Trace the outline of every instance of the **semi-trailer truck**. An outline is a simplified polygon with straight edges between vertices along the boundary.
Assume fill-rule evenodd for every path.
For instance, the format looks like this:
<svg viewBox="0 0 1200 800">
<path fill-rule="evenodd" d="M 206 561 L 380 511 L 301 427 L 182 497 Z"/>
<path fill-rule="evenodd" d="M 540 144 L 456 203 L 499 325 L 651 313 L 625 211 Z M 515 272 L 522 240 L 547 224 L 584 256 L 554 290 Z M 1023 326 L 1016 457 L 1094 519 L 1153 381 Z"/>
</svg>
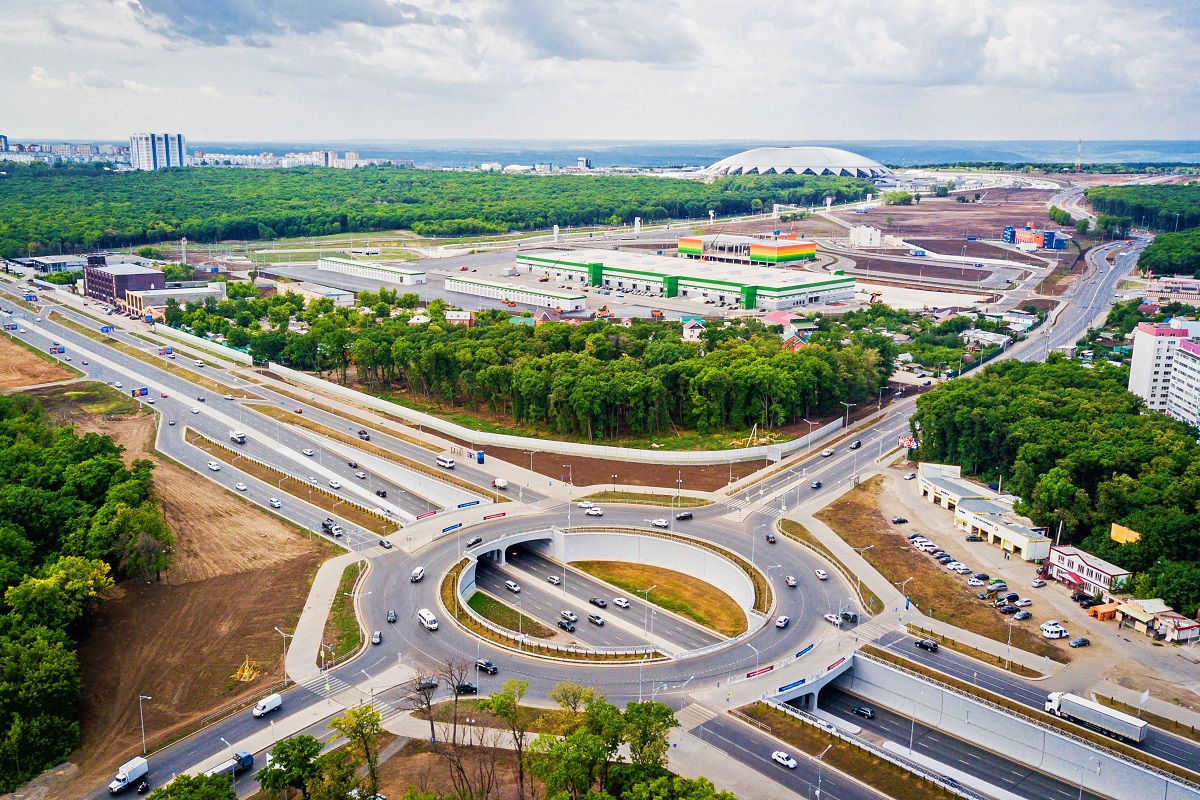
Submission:
<svg viewBox="0 0 1200 800">
<path fill-rule="evenodd" d="M 1135 744 L 1144 741 L 1148 727 L 1147 723 L 1140 719 L 1084 698 L 1069 693 L 1053 692 L 1048 695 L 1045 705 L 1046 711 L 1091 729 Z"/>
<path fill-rule="evenodd" d="M 230 440 L 236 443 L 243 444 L 246 442 L 246 437 L 245 433 L 239 430 L 229 430 L 229 436 Z"/>
<path fill-rule="evenodd" d="M 128 788 L 137 784 L 148 772 L 148 761 L 143 757 L 135 757 L 121 766 L 114 779 L 108 786 L 110 794 L 118 794 Z"/>
<path fill-rule="evenodd" d="M 220 775 L 230 775 L 235 777 L 245 772 L 253 767 L 254 762 L 254 758 L 251 753 L 244 751 L 238 751 L 233 757 L 219 764 L 205 773 L 207 776 Z"/>
</svg>

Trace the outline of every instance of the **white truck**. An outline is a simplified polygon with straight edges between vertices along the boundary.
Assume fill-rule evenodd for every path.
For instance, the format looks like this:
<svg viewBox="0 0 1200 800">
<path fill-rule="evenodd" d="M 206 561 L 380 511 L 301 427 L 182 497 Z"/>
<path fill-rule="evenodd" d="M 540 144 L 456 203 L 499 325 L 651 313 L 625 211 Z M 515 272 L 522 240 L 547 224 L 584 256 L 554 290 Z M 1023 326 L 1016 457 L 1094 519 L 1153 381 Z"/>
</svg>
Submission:
<svg viewBox="0 0 1200 800">
<path fill-rule="evenodd" d="M 508 486 L 508 480 L 501 478 L 497 478 L 492 481 L 492 487 L 498 490 L 507 490 Z"/>
<path fill-rule="evenodd" d="M 239 430 L 229 430 L 229 436 L 230 440 L 239 444 L 244 444 L 246 440 L 246 434 Z"/>
<path fill-rule="evenodd" d="M 119 794 L 127 788 L 137 785 L 148 772 L 148 761 L 143 757 L 135 757 L 121 766 L 114 779 L 108 786 L 110 794 Z"/>
<path fill-rule="evenodd" d="M 1140 743 L 1145 739 L 1148 727 L 1147 723 L 1140 719 L 1084 698 L 1066 692 L 1053 692 L 1048 695 L 1045 705 L 1045 711 L 1107 735 L 1133 743 Z"/>
</svg>

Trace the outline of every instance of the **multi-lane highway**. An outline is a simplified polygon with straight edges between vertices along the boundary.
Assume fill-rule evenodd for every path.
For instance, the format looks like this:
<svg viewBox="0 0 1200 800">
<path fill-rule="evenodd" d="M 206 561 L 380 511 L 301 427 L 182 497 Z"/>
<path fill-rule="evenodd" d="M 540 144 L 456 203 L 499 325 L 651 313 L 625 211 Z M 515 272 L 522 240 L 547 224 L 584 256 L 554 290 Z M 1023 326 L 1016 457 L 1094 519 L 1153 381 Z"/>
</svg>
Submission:
<svg viewBox="0 0 1200 800">
<path fill-rule="evenodd" d="M 816 581 L 812 574 L 823 562 L 787 540 L 768 546 L 761 535 L 784 509 L 818 498 L 852 479 L 874 459 L 893 448 L 896 435 L 907 432 L 914 398 L 891 403 L 886 414 L 836 446 L 833 457 L 810 456 L 724 504 L 695 511 L 695 520 L 677 526 L 680 532 L 709 539 L 753 562 L 768 574 L 776 587 L 776 613 L 790 616 L 793 624 L 783 632 L 768 624 L 744 643 L 690 660 L 601 668 L 581 667 L 577 681 L 596 685 L 616 702 L 652 695 L 681 698 L 690 690 L 778 659 L 818 636 L 845 636 L 820 618 L 846 606 L 851 591 L 837 580 Z M 52 316 L 35 323 L 30 313 L 17 309 L 27 332 L 19 337 L 39 347 L 62 340 L 77 363 L 89 356 L 92 377 L 166 391 L 156 407 L 178 425 L 164 428 L 159 447 L 204 475 L 204 457 L 184 442 L 179 432 L 185 423 L 222 442 L 231 426 L 248 433 L 247 453 L 301 479 L 338 480 L 355 496 L 407 519 L 463 491 L 384 463 L 365 469 L 374 456 L 281 423 L 254 410 L 254 401 L 223 400 L 189 382 L 189 373 L 168 372 L 57 325 Z M 452 657 L 489 657 L 501 667 L 496 676 L 478 675 L 481 694 L 497 689 L 505 678 L 518 676 L 530 681 L 530 696 L 543 696 L 572 669 L 497 649 L 449 623 L 433 635 L 416 624 L 417 608 L 438 608 L 437 579 L 463 552 L 460 536 L 441 537 L 415 555 L 377 548 L 374 537 L 363 534 L 353 546 L 367 548 L 374 564 L 359 602 L 366 627 L 383 629 L 383 642 L 353 662 L 332 670 L 312 685 L 287 692 L 287 714 L 312 705 L 327 694 L 361 680 L 361 675 L 398 659 L 430 669 Z M 525 587 L 524 611 L 553 624 L 564 604 L 581 617 L 577 639 L 595 644 L 626 644 L 650 633 L 648 608 L 631 596 L 634 607 L 623 612 L 635 625 L 587 626 L 585 601 L 594 594 L 612 600 L 613 592 L 569 570 L 565 586 L 552 586 L 544 576 L 562 567 L 523 550 L 504 569 L 480 569 L 480 585 L 503 598 L 503 581 L 513 577 Z M 1072 342 L 1111 304 L 1116 284 L 1136 261 L 1137 244 L 1119 257 L 1115 269 L 1093 255 L 1093 272 L 1064 298 L 1069 304 L 1053 323 L 1005 356 L 1038 360 L 1059 344 Z M 768 760 L 773 740 L 723 717 L 703 724 L 696 733 L 753 769 L 803 793 L 817 775 L 808 760 L 790 772 Z M 181 771 L 220 749 L 219 737 L 235 742 L 263 724 L 244 713 L 154 755 L 154 772 Z M 1043 692 L 1013 677 L 946 653 L 938 655 L 960 675 L 969 668 L 980 685 L 993 684 L 1033 705 L 1043 701 Z M 249 382 L 243 388 L 284 409 L 302 408 L 304 417 L 338 430 L 357 431 L 358 424 Z M 655 617 L 655 635 L 684 648 L 702 646 L 713 639 L 710 633 L 661 613 Z M 560 506 L 533 518 L 501 520 L 473 530 L 488 539 L 540 525 L 568 525 L 568 512 Z M 279 512 L 310 529 L 329 515 L 300 498 L 286 497 Z M 206 476 L 228 486 L 241 479 L 256 503 L 280 491 L 227 467 Z M 411 459 L 430 462 L 430 451 L 372 429 L 372 442 Z M 859 785 L 826 771 L 822 791 L 831 798 L 874 797 Z M 604 525 L 644 527 L 645 509 L 607 506 Z M 492 476 L 477 465 L 462 464 L 456 474 L 478 487 L 484 500 Z M 432 578 L 415 584 L 407 579 L 412 567 L 422 565 Z M 801 585 L 794 591 L 781 586 L 783 574 L 797 575 Z M 179 358 L 174 363 L 197 375 L 213 373 Z M 69 310 L 58 312 L 83 324 L 95 327 L 96 321 Z M 145 341 L 121 332 L 120 341 L 149 350 Z M 751 513 L 747 507 L 772 494 L 776 499 Z M 1157 734 L 1151 739 L 1175 748 L 1174 738 Z M 400 614 L 395 626 L 384 621 L 389 608 Z M 398 711 L 386 697 L 377 699 L 389 714 Z M 600 612 L 608 621 L 617 613 L 611 605 Z M 373 491 L 386 486 L 387 501 L 377 499 Z M 1185 746 L 1171 760 L 1194 756 Z M 885 637 L 882 646 L 897 647 L 894 637 Z M 847 448 L 853 438 L 863 441 L 860 449 Z M 235 379 L 223 373 L 214 377 L 224 383 Z M 822 480 L 822 488 L 810 489 L 812 480 Z M 543 499 L 526 491 L 528 502 Z M 313 457 L 300 455 L 305 447 L 313 450 Z M 205 393 L 205 404 L 193 399 Z"/>
</svg>

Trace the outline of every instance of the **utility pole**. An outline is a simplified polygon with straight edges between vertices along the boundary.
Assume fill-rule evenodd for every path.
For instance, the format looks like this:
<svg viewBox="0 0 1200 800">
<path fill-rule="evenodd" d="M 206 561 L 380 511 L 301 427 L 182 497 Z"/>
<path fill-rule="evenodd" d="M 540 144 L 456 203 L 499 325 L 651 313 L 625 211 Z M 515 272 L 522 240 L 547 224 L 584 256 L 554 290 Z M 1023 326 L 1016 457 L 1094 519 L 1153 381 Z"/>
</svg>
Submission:
<svg viewBox="0 0 1200 800">
<path fill-rule="evenodd" d="M 146 744 L 144 720 L 142 705 L 143 700 L 148 701 L 154 699 L 149 696 L 144 696 L 139 694 L 138 703 L 139 701 L 139 717 L 143 748 L 143 755 L 147 754 L 147 748 Z"/>
</svg>

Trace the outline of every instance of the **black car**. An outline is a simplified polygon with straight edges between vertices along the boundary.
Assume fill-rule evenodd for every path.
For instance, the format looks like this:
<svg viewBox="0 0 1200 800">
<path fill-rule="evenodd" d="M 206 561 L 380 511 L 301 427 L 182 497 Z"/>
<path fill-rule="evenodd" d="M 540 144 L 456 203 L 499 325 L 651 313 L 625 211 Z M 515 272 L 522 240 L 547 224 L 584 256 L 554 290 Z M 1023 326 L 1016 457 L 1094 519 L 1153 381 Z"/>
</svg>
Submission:
<svg viewBox="0 0 1200 800">
<path fill-rule="evenodd" d="M 601 598 L 593 597 L 589 599 L 589 603 L 598 607 L 602 608 L 606 608 L 608 604 L 606 600 Z"/>
<path fill-rule="evenodd" d="M 397 619 L 397 615 L 395 610 L 389 610 L 387 613 L 387 623 L 395 623 Z"/>
<path fill-rule="evenodd" d="M 1087 592 L 1075 591 L 1070 597 L 1071 601 L 1078 602 L 1089 600 L 1093 598 Z"/>
<path fill-rule="evenodd" d="M 557 622 L 558 627 L 569 633 L 575 632 L 575 625 L 568 620 L 564 619 L 559 619 Z"/>
<path fill-rule="evenodd" d="M 845 622 L 856 624 L 858 621 L 858 616 L 856 612 L 844 611 L 840 615 L 841 619 Z"/>
<path fill-rule="evenodd" d="M 382 498 L 386 498 L 387 496 L 387 491 L 385 490 L 380 489 L 375 491 L 376 495 Z"/>
<path fill-rule="evenodd" d="M 419 691 L 427 691 L 437 689 L 440 683 L 436 679 L 426 678 L 417 682 L 415 688 Z"/>
<path fill-rule="evenodd" d="M 475 663 L 475 668 L 488 674 L 493 675 L 497 673 L 498 669 L 492 661 L 484 659 L 477 659 Z"/>
<path fill-rule="evenodd" d="M 456 694 L 460 695 L 473 694 L 478 694 L 478 685 L 470 682 L 464 682 L 457 685 L 456 690 Z"/>
<path fill-rule="evenodd" d="M 903 517 L 895 517 L 890 521 L 894 524 L 907 524 L 908 520 Z"/>
<path fill-rule="evenodd" d="M 981 542 L 985 541 L 982 537 L 975 535 L 970 535 L 966 537 L 966 542 Z"/>
<path fill-rule="evenodd" d="M 693 519 L 693 512 L 687 511 L 679 513 L 674 517 L 678 521 L 684 521 Z"/>
<path fill-rule="evenodd" d="M 774 534 L 767 533 L 766 536 L 766 541 L 771 544 L 776 544 L 776 538 Z"/>
<path fill-rule="evenodd" d="M 1078 637 L 1069 641 L 1069 646 L 1073 648 L 1085 647 L 1090 646 L 1090 640 L 1084 637 Z"/>
<path fill-rule="evenodd" d="M 909 535 L 907 538 L 911 541 L 922 537 L 922 534 L 918 532 Z"/>
<path fill-rule="evenodd" d="M 874 713 L 870 707 L 861 705 L 856 705 L 851 710 L 852 714 L 863 717 L 865 719 L 873 719 Z"/>
<path fill-rule="evenodd" d="M 999 606 L 998 610 L 1001 614 L 1006 615 L 1015 614 L 1019 611 L 1019 607 L 1009 604 Z"/>
<path fill-rule="evenodd" d="M 359 430 L 358 435 L 360 439 L 366 441 L 370 441 L 370 437 L 369 433 L 365 430 Z"/>
<path fill-rule="evenodd" d="M 943 564 L 947 564 L 955 560 L 953 557 L 947 554 L 942 554 L 944 555 L 938 556 L 936 560 Z"/>
<path fill-rule="evenodd" d="M 971 576 L 975 579 L 983 581 L 987 581 L 990 580 L 990 576 L 988 574 L 980 572 L 981 573 L 976 573 Z"/>
<path fill-rule="evenodd" d="M 820 489 L 823 485 L 822 481 L 819 480 L 815 480 L 810 483 L 810 488 L 814 489 Z"/>
<path fill-rule="evenodd" d="M 1101 605 L 1103 605 L 1103 601 L 1093 598 L 1080 602 L 1080 607 L 1085 610 Z"/>
<path fill-rule="evenodd" d="M 856 439 L 850 445 L 849 449 L 854 450 L 861 448 L 862 444 L 861 440 Z"/>
<path fill-rule="evenodd" d="M 936 641 L 924 639 L 918 639 L 915 643 L 915 647 L 933 653 L 938 652 L 939 646 Z"/>
<path fill-rule="evenodd" d="M 360 465 L 355 461 L 347 461 L 347 466 L 351 468 L 356 468 Z"/>
</svg>

